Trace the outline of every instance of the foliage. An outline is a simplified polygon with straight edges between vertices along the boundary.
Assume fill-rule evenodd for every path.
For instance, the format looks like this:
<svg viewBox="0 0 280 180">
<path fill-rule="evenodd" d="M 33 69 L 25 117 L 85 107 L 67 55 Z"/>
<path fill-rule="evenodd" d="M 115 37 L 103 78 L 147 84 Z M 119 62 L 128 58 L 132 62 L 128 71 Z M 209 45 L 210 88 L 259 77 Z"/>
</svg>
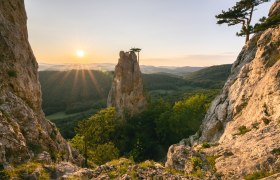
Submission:
<svg viewBox="0 0 280 180">
<path fill-rule="evenodd" d="M 273 15 L 269 17 L 268 18 L 264 17 L 259 20 L 259 23 L 256 24 L 254 28 L 254 32 L 258 32 L 266 30 L 266 29 L 275 27 L 280 24 L 280 14 L 277 14 Z"/>
<path fill-rule="evenodd" d="M 240 36 L 246 36 L 246 43 L 249 39 L 249 36 L 254 32 L 254 28 L 251 24 L 253 13 L 256 9 L 256 5 L 257 6 L 270 0 L 240 0 L 231 8 L 230 8 L 226 11 L 223 10 L 221 14 L 216 15 L 217 21 L 218 19 L 217 24 L 228 24 L 228 26 L 232 26 L 234 25 L 241 24 L 242 26 L 241 30 L 235 35 Z"/>
<path fill-rule="evenodd" d="M 127 119 L 126 123 L 119 127 L 116 146 L 120 149 L 121 155 L 131 156 L 138 162 L 148 159 L 159 161 L 161 161 L 168 149 L 169 145 L 176 143 L 183 138 L 187 137 L 197 131 L 205 114 L 208 107 L 208 100 L 206 96 L 200 95 L 193 96 L 181 101 L 176 102 L 173 106 L 169 103 L 161 99 L 150 104 L 147 110 L 134 117 Z"/>
<path fill-rule="evenodd" d="M 88 119 L 80 122 L 76 131 L 77 135 L 71 140 L 71 144 L 83 153 L 83 154 L 86 159 L 85 165 L 87 166 L 87 162 L 88 158 L 92 161 L 97 164 L 101 164 L 108 161 L 118 157 L 118 150 L 111 141 L 115 138 L 114 136 L 116 128 L 116 125 L 119 120 L 118 119 L 117 114 L 115 109 L 111 107 L 112 108 L 107 108 L 100 111 Z"/>
<path fill-rule="evenodd" d="M 243 125 L 244 126 L 242 126 L 238 128 L 239 132 L 234 135 L 243 135 L 250 131 L 251 131 L 251 130 L 247 128 L 247 127 Z"/>
<path fill-rule="evenodd" d="M 271 120 L 265 117 L 263 117 L 262 120 L 266 126 L 267 125 L 269 124 Z"/>
<path fill-rule="evenodd" d="M 139 167 L 145 169 L 151 168 L 155 166 L 155 163 L 156 162 L 147 160 L 138 164 Z"/>
<path fill-rule="evenodd" d="M 10 76 L 8 77 L 12 77 L 16 78 L 17 76 L 17 72 L 14 70 L 10 70 L 6 73 Z"/>
<path fill-rule="evenodd" d="M 198 130 L 201 123 L 206 113 L 208 106 L 207 97 L 203 95 L 196 95 L 184 100 L 176 102 L 172 109 L 167 111 L 160 115 L 160 116 L 156 121 L 157 128 L 156 129 L 157 134 L 161 143 L 166 144 L 166 146 L 177 142 L 181 139 L 193 134 Z"/>
<path fill-rule="evenodd" d="M 112 142 L 108 142 L 110 143 L 100 144 L 102 145 L 97 145 L 95 149 L 89 153 L 89 156 L 91 156 L 93 162 L 99 165 L 103 164 L 114 159 L 117 159 L 119 156 L 119 151 Z"/>
<path fill-rule="evenodd" d="M 181 139 L 189 136 L 197 131 L 205 114 L 210 102 L 213 99 L 203 95 L 196 95 L 177 102 L 173 106 L 162 99 L 150 103 L 147 109 L 141 113 L 125 120 L 118 120 L 115 108 L 108 108 L 100 111 L 96 114 L 88 119 L 80 122 L 76 131 L 77 135 L 70 141 L 72 145 L 83 153 L 85 157 L 97 164 L 100 164 L 107 161 L 121 156 L 132 157 L 135 161 L 140 162 L 147 159 L 162 161 L 170 145 L 176 143 Z"/>
<path fill-rule="evenodd" d="M 157 90 L 177 90 L 181 87 L 187 85 L 187 83 L 184 79 L 180 77 L 167 74 L 143 74 L 143 76 L 144 88 L 148 90 L 148 91 Z"/>
<path fill-rule="evenodd" d="M 36 170 L 39 174 L 39 179 L 43 180 L 47 180 L 49 179 L 49 175 L 43 168 L 41 164 L 32 162 L 29 162 L 18 166 L 14 168 L 10 168 L 2 171 L 5 175 L 11 179 L 18 178 L 23 180 L 25 175 L 29 175 L 35 172 Z M 38 170 L 40 171 L 37 171 Z"/>
<path fill-rule="evenodd" d="M 203 148 L 210 148 L 212 146 L 207 142 L 203 142 L 202 147 Z"/>
<path fill-rule="evenodd" d="M 92 109 L 87 111 L 68 115 L 62 112 L 54 114 L 50 116 L 47 116 L 47 118 L 52 120 L 52 122 L 54 122 L 59 129 L 64 138 L 69 139 L 73 138 L 75 135 L 75 133 L 74 128 L 77 127 L 78 123 L 79 122 L 83 119 L 86 119 L 92 116 L 92 114 L 94 114 L 99 110 Z"/>
<path fill-rule="evenodd" d="M 280 148 L 276 148 L 272 150 L 272 153 L 278 155 L 280 155 Z"/>
<path fill-rule="evenodd" d="M 206 156 L 206 157 L 208 164 L 213 172 L 215 172 L 216 171 L 216 167 L 215 167 L 217 156 Z"/>
<path fill-rule="evenodd" d="M 136 173 L 133 169 L 129 169 L 130 166 L 134 164 L 134 161 L 128 160 L 130 159 L 120 158 L 121 159 L 111 161 L 106 164 L 117 167 L 115 168 L 111 171 L 109 173 L 109 177 L 112 179 L 116 179 L 117 177 L 121 177 L 123 175 L 127 173 L 128 174 L 132 177 L 136 178 Z"/>
<path fill-rule="evenodd" d="M 199 169 L 201 169 L 203 164 L 202 165 L 202 161 L 201 158 L 194 156 L 195 157 L 191 157 L 191 162 L 194 170 L 197 171 Z"/>
<path fill-rule="evenodd" d="M 259 171 L 255 172 L 244 177 L 245 180 L 254 180 L 261 179 L 267 177 L 271 175 L 271 173 L 264 171 Z"/>
</svg>

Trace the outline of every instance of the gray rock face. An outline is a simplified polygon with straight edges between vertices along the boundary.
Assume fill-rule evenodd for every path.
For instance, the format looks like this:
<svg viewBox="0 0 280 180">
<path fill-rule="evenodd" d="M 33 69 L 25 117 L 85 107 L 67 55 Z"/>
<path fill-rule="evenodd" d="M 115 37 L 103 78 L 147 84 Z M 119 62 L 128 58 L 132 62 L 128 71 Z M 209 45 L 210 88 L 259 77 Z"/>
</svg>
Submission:
<svg viewBox="0 0 280 180">
<path fill-rule="evenodd" d="M 248 174 L 258 171 L 265 171 L 275 173 L 279 171 L 280 163 L 280 157 L 277 149 L 280 149 L 280 26 L 268 29 L 266 31 L 256 34 L 244 47 L 233 65 L 231 74 L 223 89 L 222 94 L 217 97 L 212 103 L 198 133 L 190 138 L 182 141 L 181 144 L 186 144 L 192 146 L 192 149 L 199 149 L 201 143 L 206 142 L 220 144 L 217 146 L 205 149 L 204 152 L 210 155 L 217 157 L 215 165 L 218 173 L 222 174 L 229 179 L 239 179 Z M 269 14 L 272 15 L 280 12 L 280 1 L 276 1 L 272 7 Z M 227 155 L 229 151 L 230 156 Z"/>
<path fill-rule="evenodd" d="M 41 108 L 41 91 L 37 72 L 38 66 L 28 41 L 28 36 L 26 23 L 27 19 L 23 0 L 6 0 L 0 2 L 0 163 L 14 163 L 27 161 L 35 157 L 41 152 L 46 151 L 53 155 L 60 152 L 65 154 L 65 159 L 68 159 L 69 150 L 67 142 L 62 137 L 54 124 L 46 120 Z"/>
<path fill-rule="evenodd" d="M 113 81 L 111 90 L 108 97 L 107 105 L 110 106 L 116 107 L 117 111 L 120 116 L 124 116 L 126 114 L 131 116 L 136 114 L 140 112 L 145 108 L 147 103 L 144 95 L 143 88 L 143 83 L 140 68 L 138 63 L 136 54 L 134 52 L 130 52 L 124 53 L 126 52 L 121 51 L 119 61 L 115 69 L 115 75 Z"/>
</svg>

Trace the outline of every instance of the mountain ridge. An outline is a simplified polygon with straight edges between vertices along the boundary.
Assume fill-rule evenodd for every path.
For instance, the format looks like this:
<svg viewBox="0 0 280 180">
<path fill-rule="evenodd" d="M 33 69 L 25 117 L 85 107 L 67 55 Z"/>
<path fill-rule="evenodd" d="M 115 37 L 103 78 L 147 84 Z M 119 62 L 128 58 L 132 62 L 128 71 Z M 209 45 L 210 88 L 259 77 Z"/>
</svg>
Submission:
<svg viewBox="0 0 280 180">
<path fill-rule="evenodd" d="M 39 63 L 39 71 L 59 71 L 80 70 L 84 69 L 88 70 L 92 70 L 109 71 L 114 71 L 115 67 L 116 64 L 112 63 L 101 63 L 81 64 L 75 64 L 71 63 L 67 64 L 57 64 Z M 140 70 L 141 68 L 142 73 L 148 74 L 157 73 L 168 73 L 178 75 L 183 75 L 186 73 L 190 72 L 194 72 L 202 69 L 206 67 L 195 67 L 189 66 L 179 67 L 173 66 L 175 67 L 169 66 L 158 66 L 140 65 Z"/>
</svg>

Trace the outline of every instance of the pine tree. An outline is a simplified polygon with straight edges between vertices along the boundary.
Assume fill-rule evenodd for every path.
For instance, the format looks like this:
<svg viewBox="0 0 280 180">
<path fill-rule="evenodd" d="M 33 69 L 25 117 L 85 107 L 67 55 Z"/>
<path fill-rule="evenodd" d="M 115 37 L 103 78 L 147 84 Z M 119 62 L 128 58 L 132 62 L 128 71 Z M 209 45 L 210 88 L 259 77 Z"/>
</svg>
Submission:
<svg viewBox="0 0 280 180">
<path fill-rule="evenodd" d="M 235 6 L 234 6 L 226 11 L 223 10 L 222 13 L 215 16 L 218 19 L 217 24 L 228 24 L 228 26 L 232 26 L 234 25 L 241 24 L 242 26 L 241 30 L 235 34 L 238 36 L 245 36 L 246 38 L 246 42 L 250 39 L 250 34 L 254 33 L 254 29 L 251 23 L 253 15 L 253 13 L 256 9 L 256 6 L 266 2 L 269 2 L 269 0 L 241 0 L 237 2 L 236 2 Z"/>
</svg>

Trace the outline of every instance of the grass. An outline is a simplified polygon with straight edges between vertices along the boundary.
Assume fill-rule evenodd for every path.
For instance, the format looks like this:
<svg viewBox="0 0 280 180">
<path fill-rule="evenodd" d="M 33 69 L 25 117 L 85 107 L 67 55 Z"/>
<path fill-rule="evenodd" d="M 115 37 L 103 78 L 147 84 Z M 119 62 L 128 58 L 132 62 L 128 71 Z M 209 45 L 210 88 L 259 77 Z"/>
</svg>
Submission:
<svg viewBox="0 0 280 180">
<path fill-rule="evenodd" d="M 109 172 L 108 173 L 109 177 L 112 179 L 116 179 L 117 177 L 121 177 L 123 175 L 127 173 L 132 176 L 136 176 L 136 172 L 133 170 L 129 170 L 129 166 L 133 164 L 134 164 L 134 162 L 128 159 L 122 158 L 117 160 L 113 160 L 109 162 L 108 161 L 108 165 L 115 166 L 116 168 L 116 169 Z"/>
<path fill-rule="evenodd" d="M 238 128 L 239 132 L 233 135 L 243 135 L 252 130 L 250 129 L 249 129 L 245 126 L 244 125 Z"/>
<path fill-rule="evenodd" d="M 184 171 L 180 171 L 172 168 L 168 168 L 164 170 L 166 171 L 164 172 L 166 172 L 173 175 L 179 175 L 184 176 L 185 175 Z"/>
<path fill-rule="evenodd" d="M 216 156 L 206 156 L 206 157 L 208 164 L 213 172 L 216 172 L 216 166 L 215 168 L 216 160 L 218 157 Z"/>
<path fill-rule="evenodd" d="M 155 167 L 155 162 L 153 161 L 148 160 L 140 163 L 139 164 L 138 166 L 141 168 L 146 169 L 150 168 Z"/>
<path fill-rule="evenodd" d="M 248 175 L 243 178 L 246 180 L 255 180 L 264 178 L 269 176 L 272 175 L 271 173 L 263 171 L 256 171 L 258 172 L 253 172 L 253 173 Z"/>
<path fill-rule="evenodd" d="M 23 164 L 14 168 L 8 169 L 3 171 L 4 174 L 11 179 L 26 179 L 24 175 L 29 175 L 35 172 L 35 171 L 39 172 L 39 176 L 38 179 L 41 180 L 49 180 L 50 178 L 48 173 L 43 169 L 41 164 L 39 163 L 32 162 L 28 162 L 28 163 Z"/>
<path fill-rule="evenodd" d="M 61 111 L 63 112 L 58 112 L 54 114 L 52 114 L 46 117 L 47 119 L 52 120 L 63 119 L 71 117 L 73 117 L 80 114 L 82 112 L 71 114 L 66 114 L 65 111 Z M 87 112 L 91 112 L 93 110 L 87 110 L 89 111 L 85 111 Z"/>
<path fill-rule="evenodd" d="M 194 169 L 195 170 L 202 168 L 202 161 L 199 157 L 193 156 L 195 157 L 191 157 L 191 161 Z"/>
</svg>

